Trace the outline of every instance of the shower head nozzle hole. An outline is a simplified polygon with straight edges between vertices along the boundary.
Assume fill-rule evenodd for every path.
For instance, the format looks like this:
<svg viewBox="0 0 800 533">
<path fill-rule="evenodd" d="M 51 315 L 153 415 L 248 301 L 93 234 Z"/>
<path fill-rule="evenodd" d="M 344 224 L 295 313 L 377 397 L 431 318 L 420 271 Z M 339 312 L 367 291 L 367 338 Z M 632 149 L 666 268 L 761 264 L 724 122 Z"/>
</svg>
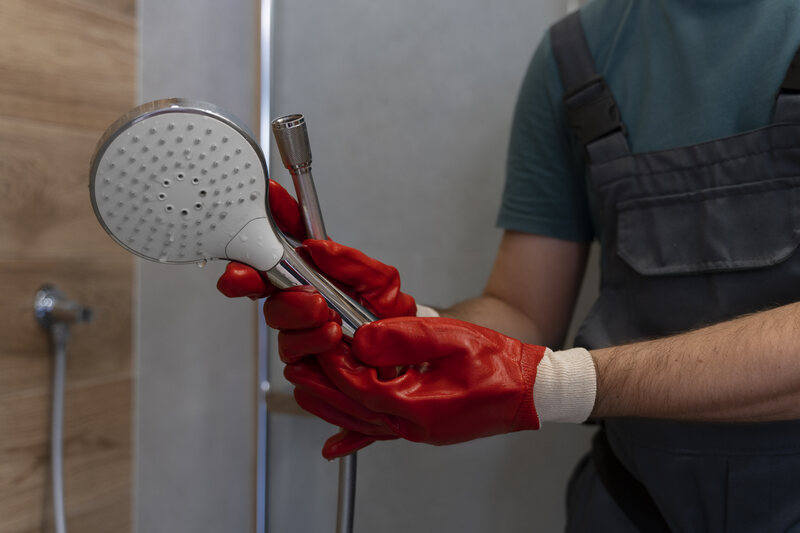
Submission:
<svg viewBox="0 0 800 533">
<path fill-rule="evenodd" d="M 197 211 L 201 210 L 203 208 L 203 204 L 200 202 L 198 202 L 194 204 L 194 209 Z"/>
<path fill-rule="evenodd" d="M 171 180 L 167 179 L 163 179 L 162 181 L 162 185 L 165 187 L 169 187 L 171 184 Z"/>
<path fill-rule="evenodd" d="M 185 174 L 183 172 L 179 172 L 178 174 L 177 172 L 176 179 L 179 181 L 183 180 L 185 178 Z"/>
<path fill-rule="evenodd" d="M 192 184 L 196 185 L 199 184 L 200 181 L 198 177 L 193 177 L 191 181 L 192 183 Z"/>
<path fill-rule="evenodd" d="M 200 197 L 206 197 L 207 195 L 207 190 L 205 189 L 201 189 L 203 190 L 200 190 L 198 194 L 199 194 Z"/>
<path fill-rule="evenodd" d="M 182 212 L 180 212 L 183 217 L 187 217 L 189 214 L 189 210 L 185 208 L 180 211 Z"/>
<path fill-rule="evenodd" d="M 170 204 L 166 206 L 165 205 L 165 210 L 167 213 L 171 213 L 174 209 L 174 206 Z"/>
</svg>

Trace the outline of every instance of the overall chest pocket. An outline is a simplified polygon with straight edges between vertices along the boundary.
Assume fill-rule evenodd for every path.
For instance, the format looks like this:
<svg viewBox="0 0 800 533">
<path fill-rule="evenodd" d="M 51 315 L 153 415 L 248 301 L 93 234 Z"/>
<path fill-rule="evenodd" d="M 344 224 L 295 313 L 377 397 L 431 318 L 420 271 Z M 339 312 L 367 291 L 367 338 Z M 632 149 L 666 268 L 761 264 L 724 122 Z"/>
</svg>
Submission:
<svg viewBox="0 0 800 533">
<path fill-rule="evenodd" d="M 639 274 L 647 276 L 677 275 L 752 269 L 778 264 L 788 258 L 800 243 L 800 177 L 794 177 L 705 189 L 696 191 L 634 199 L 618 204 L 618 256 Z"/>
</svg>

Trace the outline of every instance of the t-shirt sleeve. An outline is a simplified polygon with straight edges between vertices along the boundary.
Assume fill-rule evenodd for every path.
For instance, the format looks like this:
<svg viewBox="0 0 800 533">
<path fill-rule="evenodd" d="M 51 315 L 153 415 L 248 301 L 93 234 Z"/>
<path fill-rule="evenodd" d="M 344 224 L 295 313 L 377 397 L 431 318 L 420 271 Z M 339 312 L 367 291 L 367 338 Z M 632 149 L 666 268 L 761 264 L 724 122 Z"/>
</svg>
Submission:
<svg viewBox="0 0 800 533">
<path fill-rule="evenodd" d="M 532 59 L 522 85 L 514 113 L 508 155 L 506 180 L 497 225 L 504 229 L 538 234 L 571 241 L 587 242 L 592 240 L 594 233 L 587 200 L 583 161 L 568 130 L 562 103 L 563 89 L 555 61 L 551 52 L 549 34 L 545 34 Z"/>
</svg>

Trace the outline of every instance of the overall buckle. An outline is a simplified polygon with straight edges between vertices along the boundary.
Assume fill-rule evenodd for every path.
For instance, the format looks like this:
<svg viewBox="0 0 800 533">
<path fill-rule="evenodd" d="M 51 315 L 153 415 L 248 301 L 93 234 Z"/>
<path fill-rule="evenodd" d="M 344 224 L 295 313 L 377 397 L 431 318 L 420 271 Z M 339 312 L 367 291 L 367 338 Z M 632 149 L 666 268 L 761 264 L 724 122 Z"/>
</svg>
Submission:
<svg viewBox="0 0 800 533">
<path fill-rule="evenodd" d="M 612 94 L 603 77 L 598 75 L 581 85 L 568 91 L 563 99 L 569 124 L 572 130 L 584 146 L 610 134 L 618 131 L 627 137 L 627 131 L 621 119 L 621 114 Z"/>
</svg>

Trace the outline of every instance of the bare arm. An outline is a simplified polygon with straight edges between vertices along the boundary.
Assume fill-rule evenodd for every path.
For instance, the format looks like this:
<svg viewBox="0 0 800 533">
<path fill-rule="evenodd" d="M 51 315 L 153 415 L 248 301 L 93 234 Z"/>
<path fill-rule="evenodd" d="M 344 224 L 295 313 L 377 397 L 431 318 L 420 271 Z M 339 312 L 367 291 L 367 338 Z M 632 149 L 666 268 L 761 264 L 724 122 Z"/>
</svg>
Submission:
<svg viewBox="0 0 800 533">
<path fill-rule="evenodd" d="M 593 417 L 638 416 L 684 420 L 713 421 L 759 421 L 799 419 L 800 413 L 800 302 L 758 313 L 672 337 L 591 351 L 598 372 L 597 397 Z"/>
<path fill-rule="evenodd" d="M 463 302 L 441 312 L 443 316 L 464 320 L 490 328 L 528 343 L 559 347 L 563 343 L 583 276 L 588 252 L 588 244 L 572 242 L 536 235 L 507 231 L 504 235 L 489 279 L 481 297 Z"/>
<path fill-rule="evenodd" d="M 595 350 L 591 354 L 597 369 L 597 395 L 593 417 L 634 416 L 668 419 L 706 421 L 768 421 L 800 418 L 800 307 L 798 303 L 743 317 L 672 337 Z M 482 296 L 453 306 L 441 314 L 483 325 L 526 342 L 558 348 L 563 343 L 585 266 L 588 245 L 507 231 L 500 246 L 493 270 Z"/>
</svg>

